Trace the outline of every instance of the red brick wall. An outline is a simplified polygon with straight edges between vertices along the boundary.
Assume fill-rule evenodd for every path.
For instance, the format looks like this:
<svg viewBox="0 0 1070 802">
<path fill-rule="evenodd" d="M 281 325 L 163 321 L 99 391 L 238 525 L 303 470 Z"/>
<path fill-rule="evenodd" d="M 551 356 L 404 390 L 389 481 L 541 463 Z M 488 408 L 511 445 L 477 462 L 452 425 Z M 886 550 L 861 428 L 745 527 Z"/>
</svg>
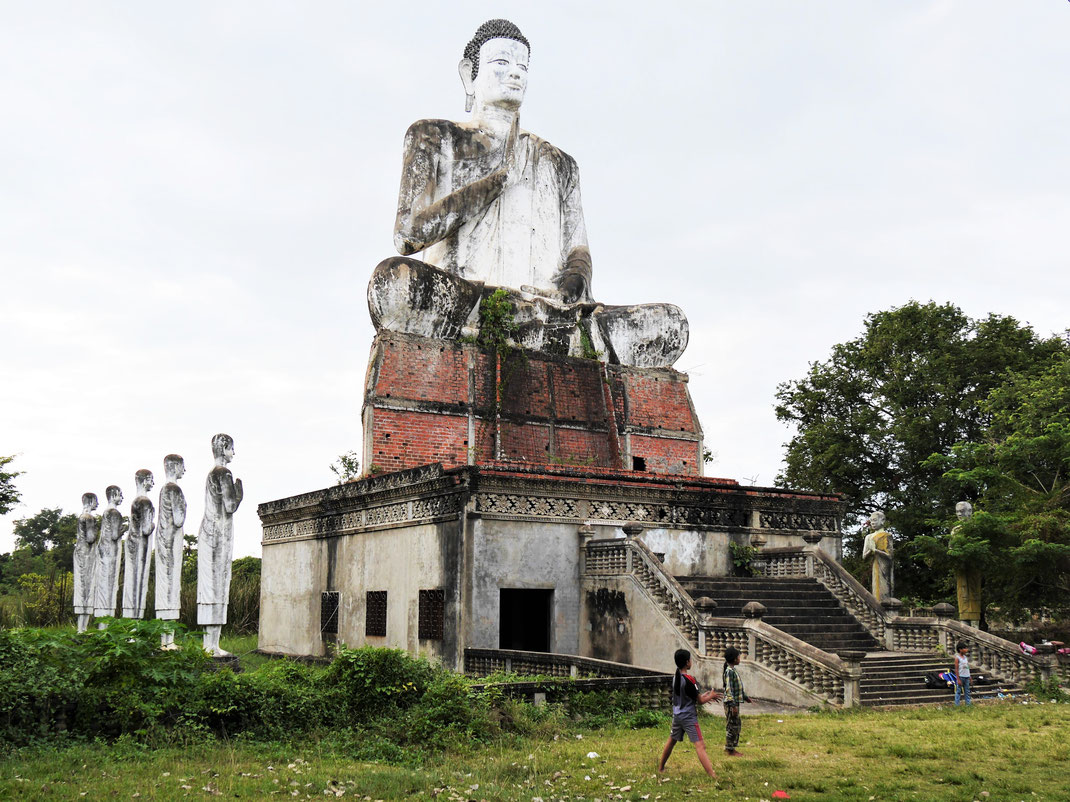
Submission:
<svg viewBox="0 0 1070 802">
<path fill-rule="evenodd" d="M 437 413 L 393 410 L 378 408 L 373 411 L 373 440 L 370 465 L 365 466 L 368 471 L 374 468 L 389 472 L 441 461 L 446 466 L 467 465 L 468 433 L 467 417 Z"/>
<path fill-rule="evenodd" d="M 663 376 L 640 374 L 631 370 L 622 372 L 622 380 L 627 398 L 627 418 L 624 422 L 629 425 L 694 433 L 698 430 L 690 409 L 686 383 Z"/>
<path fill-rule="evenodd" d="M 641 457 L 645 460 L 647 472 L 663 474 L 681 474 L 694 476 L 698 474 L 698 444 L 694 441 L 686 441 L 632 434 L 630 438 L 632 457 Z"/>
<path fill-rule="evenodd" d="M 556 461 L 564 464 L 587 465 L 598 467 L 618 467 L 613 465 L 608 433 L 558 428 L 555 430 L 556 452 Z"/>
<path fill-rule="evenodd" d="M 612 367 L 607 385 L 600 362 L 528 354 L 526 358 L 515 357 L 502 368 L 505 380 L 499 428 L 503 459 L 510 461 L 630 469 L 631 463 L 619 450 L 619 433 L 631 431 L 632 454 L 646 459 L 646 471 L 697 476 L 697 443 L 658 438 L 649 432 L 634 434 L 634 428 L 662 428 L 692 433 L 697 441 L 699 428 L 691 413 L 686 382 L 676 380 L 674 372 Z M 366 467 L 391 471 L 439 461 L 448 466 L 467 464 L 470 450 L 475 463 L 496 459 L 494 405 L 496 380 L 494 358 L 474 346 L 385 333 L 375 340 L 364 405 L 371 408 L 371 425 L 365 432 Z M 475 415 L 476 436 L 468 443 L 468 415 Z"/>
<path fill-rule="evenodd" d="M 463 405 L 467 403 L 469 395 L 467 357 L 461 349 L 441 341 L 427 340 L 425 344 L 399 343 L 388 340 L 375 392 L 378 396 Z"/>
</svg>

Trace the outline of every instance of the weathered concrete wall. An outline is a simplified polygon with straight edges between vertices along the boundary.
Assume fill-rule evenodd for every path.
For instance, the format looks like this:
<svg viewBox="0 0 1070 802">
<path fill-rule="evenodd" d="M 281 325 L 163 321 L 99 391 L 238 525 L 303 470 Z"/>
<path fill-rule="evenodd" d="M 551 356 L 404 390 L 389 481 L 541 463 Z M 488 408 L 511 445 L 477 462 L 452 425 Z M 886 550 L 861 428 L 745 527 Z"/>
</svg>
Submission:
<svg viewBox="0 0 1070 802">
<path fill-rule="evenodd" d="M 474 517 L 468 520 L 465 563 L 470 568 L 463 627 L 465 646 L 476 648 L 499 648 L 500 590 L 504 588 L 527 589 L 553 589 L 553 598 L 550 652 L 579 654 L 579 541 L 575 525 L 487 519 Z"/>
<path fill-rule="evenodd" d="M 324 540 L 302 540 L 273 545 L 262 561 L 260 621 L 259 625 L 258 648 L 267 652 L 306 656 L 320 656 L 324 654 L 324 643 L 320 633 L 320 607 L 327 562 Z"/>
<path fill-rule="evenodd" d="M 608 659 L 605 654 L 626 650 L 631 652 L 631 663 L 648 668 L 675 672 L 674 653 L 679 648 L 693 649 L 672 623 L 650 599 L 632 577 L 608 578 L 584 581 L 582 620 L 586 623 L 581 634 L 580 654 L 600 659 Z M 600 632 L 596 630 L 593 622 L 599 618 L 598 610 L 589 605 L 588 600 L 603 590 L 615 599 L 618 610 L 628 609 L 627 618 L 617 624 L 617 643 L 612 643 L 612 631 L 607 627 Z M 714 676 L 695 675 L 707 687 Z"/>
<path fill-rule="evenodd" d="M 461 548 L 459 523 L 451 522 L 406 527 L 332 538 L 336 545 L 336 552 L 328 562 L 333 586 L 322 589 L 340 591 L 338 639 L 350 646 L 373 645 L 404 649 L 411 653 L 439 659 L 448 666 L 460 666 L 463 650 L 458 649 L 456 625 L 460 602 Z M 445 597 L 444 640 L 421 640 L 418 636 L 418 591 L 443 588 Z M 385 637 L 365 636 L 367 591 L 387 591 L 387 624 Z"/>
</svg>

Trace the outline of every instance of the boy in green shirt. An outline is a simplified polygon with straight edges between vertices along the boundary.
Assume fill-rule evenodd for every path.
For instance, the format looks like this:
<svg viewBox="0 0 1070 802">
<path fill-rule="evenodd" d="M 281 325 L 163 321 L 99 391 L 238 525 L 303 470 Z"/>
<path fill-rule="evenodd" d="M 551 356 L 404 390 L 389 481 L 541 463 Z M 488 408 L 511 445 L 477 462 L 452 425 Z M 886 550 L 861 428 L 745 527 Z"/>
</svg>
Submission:
<svg viewBox="0 0 1070 802">
<path fill-rule="evenodd" d="M 726 735 L 725 750 L 727 755 L 740 757 L 741 753 L 737 751 L 741 727 L 741 721 L 739 711 L 739 705 L 743 702 L 751 702 L 750 698 L 745 694 L 742 682 L 735 668 L 740 662 L 740 651 L 735 647 L 728 647 L 725 651 L 725 661 L 722 675 L 724 688 L 723 701 L 726 719 Z"/>
</svg>

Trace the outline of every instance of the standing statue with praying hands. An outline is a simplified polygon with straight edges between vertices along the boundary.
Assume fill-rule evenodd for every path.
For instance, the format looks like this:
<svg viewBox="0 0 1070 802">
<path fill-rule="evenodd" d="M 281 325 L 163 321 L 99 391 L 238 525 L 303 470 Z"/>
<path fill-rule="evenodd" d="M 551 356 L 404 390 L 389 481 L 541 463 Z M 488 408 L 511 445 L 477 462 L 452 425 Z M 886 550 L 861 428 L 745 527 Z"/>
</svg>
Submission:
<svg viewBox="0 0 1070 802">
<path fill-rule="evenodd" d="M 186 514 L 186 502 L 183 492 L 177 482 L 186 473 L 183 458 L 175 454 L 169 454 L 164 459 L 166 483 L 160 489 L 156 536 L 155 563 L 155 610 L 157 618 L 163 620 L 178 620 L 180 611 L 181 574 L 184 542 L 184 525 Z M 173 647 L 175 632 L 169 631 L 161 635 L 161 645 L 165 648 Z"/>
<path fill-rule="evenodd" d="M 960 566 L 955 569 L 956 581 L 958 616 L 960 621 L 976 628 L 980 626 L 982 607 L 981 591 L 982 579 L 981 571 L 976 567 Z M 959 533 L 964 523 L 970 520 L 973 515 L 973 508 L 971 503 L 967 501 L 961 501 L 956 504 L 955 511 L 960 523 L 953 528 L 951 534 L 952 540 Z"/>
<path fill-rule="evenodd" d="M 875 511 L 869 516 L 868 525 L 871 531 L 864 540 L 862 558 L 866 559 L 872 556 L 872 594 L 882 603 L 893 596 L 893 545 L 891 535 L 884 528 L 886 517 L 883 511 Z"/>
<path fill-rule="evenodd" d="M 150 567 L 149 556 L 152 550 L 152 536 L 155 525 L 155 509 L 147 494 L 154 486 L 153 474 L 148 469 L 140 469 L 135 473 L 136 496 L 131 505 L 129 528 L 125 545 L 125 563 L 123 589 L 123 617 L 137 619 L 144 617 Z"/>
<path fill-rule="evenodd" d="M 612 307 L 596 302 L 592 294 L 592 259 L 582 210 L 577 162 L 565 152 L 520 127 L 519 112 L 527 88 L 530 47 L 527 39 L 513 23 L 498 18 L 482 24 L 464 50 L 458 69 L 471 118 L 463 123 L 433 119 L 416 121 L 407 132 L 394 238 L 400 257 L 388 258 L 377 267 L 368 286 L 368 305 L 375 328 L 449 340 L 478 335 L 480 302 L 497 289 L 505 290 L 515 312 L 517 345 L 530 350 L 584 357 L 593 349 L 609 362 L 642 367 L 668 367 L 683 353 L 688 341 L 688 323 L 680 308 L 667 303 Z"/>
<path fill-rule="evenodd" d="M 106 488 L 106 506 L 101 518 L 100 531 L 96 553 L 97 557 L 94 593 L 94 614 L 97 618 L 114 616 L 116 612 L 116 602 L 118 590 L 118 576 L 122 551 L 120 547 L 120 542 L 126 525 L 117 506 L 123 502 L 123 496 L 119 487 L 113 485 Z M 104 628 L 104 624 L 99 624 L 99 628 Z"/>
<path fill-rule="evenodd" d="M 205 628 L 202 647 L 213 656 L 228 656 L 219 646 L 221 628 L 226 623 L 232 565 L 233 543 L 233 515 L 243 499 L 243 487 L 240 479 L 235 479 L 227 465 L 234 457 L 234 441 L 228 434 L 217 434 L 212 439 L 212 449 L 215 465 L 207 477 L 205 495 L 205 510 L 198 534 L 197 624 Z"/>
<path fill-rule="evenodd" d="M 83 512 L 78 516 L 73 561 L 73 587 L 74 597 L 73 606 L 76 617 L 78 632 L 85 632 L 94 610 L 94 581 L 97 565 L 97 546 L 99 531 L 98 519 L 92 512 L 98 508 L 98 497 L 92 493 L 85 493 L 82 497 Z"/>
</svg>

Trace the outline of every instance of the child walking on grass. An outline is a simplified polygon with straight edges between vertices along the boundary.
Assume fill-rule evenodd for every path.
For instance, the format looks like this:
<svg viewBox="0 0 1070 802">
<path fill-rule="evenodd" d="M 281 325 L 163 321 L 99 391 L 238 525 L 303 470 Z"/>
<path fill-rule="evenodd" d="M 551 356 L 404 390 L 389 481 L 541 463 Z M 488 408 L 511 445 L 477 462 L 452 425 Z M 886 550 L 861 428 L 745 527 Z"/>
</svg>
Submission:
<svg viewBox="0 0 1070 802">
<path fill-rule="evenodd" d="M 724 690 L 723 701 L 726 719 L 726 732 L 725 751 L 728 756 L 741 756 L 737 749 L 741 728 L 740 711 L 739 707 L 742 702 L 751 702 L 750 698 L 745 694 L 742 682 L 735 668 L 740 662 L 740 651 L 735 647 L 728 647 L 725 651 L 725 661 L 722 674 Z"/>
<path fill-rule="evenodd" d="M 673 715 L 670 736 L 663 749 L 658 765 L 658 774 L 662 773 L 676 743 L 683 740 L 685 732 L 694 745 L 699 762 L 710 777 L 714 778 L 715 774 L 706 752 L 703 737 L 698 723 L 697 706 L 722 696 L 713 689 L 701 694 L 695 679 L 685 672 L 691 668 L 691 655 L 687 649 L 679 649 L 674 654 L 674 659 L 677 669 L 673 679 L 672 694 Z"/>
</svg>

